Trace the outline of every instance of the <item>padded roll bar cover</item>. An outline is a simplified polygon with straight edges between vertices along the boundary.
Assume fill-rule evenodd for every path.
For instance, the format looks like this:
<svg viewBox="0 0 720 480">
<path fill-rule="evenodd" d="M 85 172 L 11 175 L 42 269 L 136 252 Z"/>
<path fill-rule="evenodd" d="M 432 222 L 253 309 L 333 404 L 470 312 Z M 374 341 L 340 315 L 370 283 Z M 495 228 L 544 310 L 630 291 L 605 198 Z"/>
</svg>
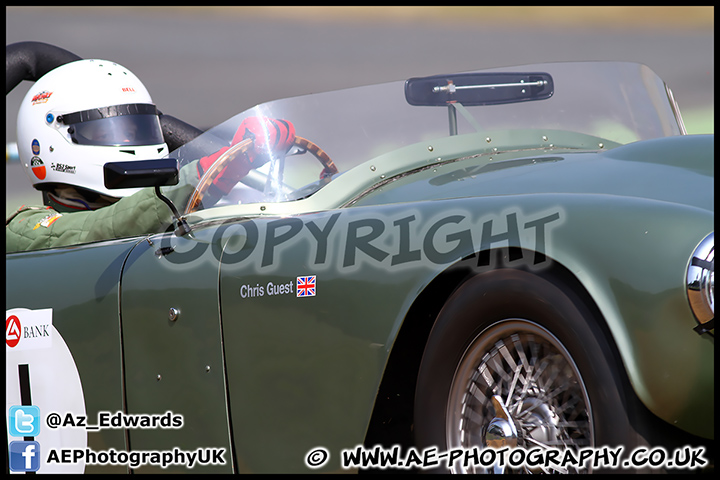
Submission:
<svg viewBox="0 0 720 480">
<path fill-rule="evenodd" d="M 67 63 L 83 59 L 73 53 L 56 46 L 40 42 L 27 41 L 6 45 L 6 95 L 20 83 L 24 80 L 35 81 L 51 70 Z"/>
<path fill-rule="evenodd" d="M 160 119 L 161 127 L 164 139 L 170 151 L 172 151 L 188 142 L 203 133 L 203 131 L 176 118 L 169 115 L 167 115 L 160 113 Z"/>
</svg>

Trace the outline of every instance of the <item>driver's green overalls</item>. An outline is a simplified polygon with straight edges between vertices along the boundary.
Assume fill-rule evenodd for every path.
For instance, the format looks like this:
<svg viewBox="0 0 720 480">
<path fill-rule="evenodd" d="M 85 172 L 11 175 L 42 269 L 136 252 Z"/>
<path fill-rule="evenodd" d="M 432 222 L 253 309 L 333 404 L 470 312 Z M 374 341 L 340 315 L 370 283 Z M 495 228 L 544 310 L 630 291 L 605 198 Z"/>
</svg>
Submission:
<svg viewBox="0 0 720 480">
<path fill-rule="evenodd" d="M 6 225 L 6 253 L 44 249 L 165 231 L 173 221 L 172 213 L 169 207 L 157 197 L 153 188 L 145 188 L 132 195 L 122 198 L 111 205 L 92 211 L 73 211 L 69 213 L 59 211 L 49 206 L 31 207 L 24 206 L 8 218 Z M 177 207 L 181 211 L 191 195 L 198 181 L 196 162 L 192 162 L 179 171 L 179 184 L 169 187 L 162 187 L 162 191 Z"/>
</svg>

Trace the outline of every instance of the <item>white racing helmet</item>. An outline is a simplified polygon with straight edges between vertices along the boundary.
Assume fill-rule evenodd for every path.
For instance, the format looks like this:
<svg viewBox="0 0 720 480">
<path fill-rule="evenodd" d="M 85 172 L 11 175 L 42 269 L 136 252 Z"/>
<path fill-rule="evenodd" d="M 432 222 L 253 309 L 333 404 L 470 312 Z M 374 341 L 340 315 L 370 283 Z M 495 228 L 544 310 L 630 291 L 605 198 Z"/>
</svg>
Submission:
<svg viewBox="0 0 720 480">
<path fill-rule="evenodd" d="M 66 186 L 78 187 L 118 199 L 136 192 L 138 188 L 109 190 L 104 187 L 103 166 L 108 162 L 155 159 L 167 155 L 168 148 L 163 139 L 158 113 L 147 90 L 137 77 L 125 68 L 111 61 L 94 59 L 75 61 L 53 69 L 35 82 L 23 100 L 18 113 L 17 132 L 19 159 L 35 189 L 45 190 Z"/>
</svg>

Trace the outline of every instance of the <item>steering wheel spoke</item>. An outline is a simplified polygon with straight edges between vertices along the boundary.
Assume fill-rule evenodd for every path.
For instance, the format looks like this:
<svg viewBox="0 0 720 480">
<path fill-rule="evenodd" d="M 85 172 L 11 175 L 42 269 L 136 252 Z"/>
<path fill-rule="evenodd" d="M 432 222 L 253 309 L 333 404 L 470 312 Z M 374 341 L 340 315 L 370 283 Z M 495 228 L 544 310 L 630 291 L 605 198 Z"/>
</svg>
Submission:
<svg viewBox="0 0 720 480">
<path fill-rule="evenodd" d="M 245 153 L 251 148 L 253 143 L 252 139 L 248 138 L 232 146 L 217 159 L 203 175 L 189 200 L 184 212 L 184 214 L 192 213 L 198 209 L 210 186 L 224 168 L 237 158 L 240 153 Z M 314 143 L 302 137 L 296 136 L 294 142 L 294 146 L 302 150 L 310 153 L 322 164 L 323 168 L 319 178 L 326 178 L 338 173 L 337 167 L 324 150 Z"/>
</svg>

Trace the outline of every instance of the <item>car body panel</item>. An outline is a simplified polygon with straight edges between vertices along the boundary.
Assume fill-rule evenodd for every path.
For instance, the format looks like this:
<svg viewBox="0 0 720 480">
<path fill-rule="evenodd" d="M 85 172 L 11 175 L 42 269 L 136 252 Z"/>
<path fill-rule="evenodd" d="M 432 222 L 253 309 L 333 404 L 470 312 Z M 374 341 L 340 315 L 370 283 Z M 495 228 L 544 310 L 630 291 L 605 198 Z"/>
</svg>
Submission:
<svg viewBox="0 0 720 480">
<path fill-rule="evenodd" d="M 410 208 L 402 204 L 364 207 L 292 217 L 252 219 L 261 245 L 267 245 L 268 229 L 303 225 L 299 232 L 272 251 L 274 261 L 270 262 L 268 248 L 255 248 L 238 262 L 233 259 L 246 239 L 245 227 L 211 236 L 229 245 L 220 258 L 222 313 L 232 413 L 233 430 L 250 434 L 235 445 L 240 463 L 255 471 L 303 471 L 302 455 L 320 441 L 334 452 L 360 444 L 372 411 L 366 406 L 376 393 L 391 346 L 417 294 L 457 260 L 482 250 L 483 234 L 496 238 L 490 247 L 517 246 L 529 252 L 540 251 L 569 269 L 586 288 L 607 320 L 639 397 L 661 418 L 699 435 L 712 436 L 706 416 L 698 421 L 697 410 L 713 412 L 714 341 L 693 332 L 694 322 L 679 279 L 697 239 L 712 228 L 712 216 L 700 209 L 681 205 L 671 210 L 662 202 L 616 196 L 568 194 L 517 195 L 511 210 L 502 196 L 421 202 Z M 352 243 L 354 224 L 370 221 L 381 234 L 370 244 L 377 248 L 373 257 Z M 317 275 L 317 296 L 299 299 L 294 291 L 273 289 L 293 282 L 298 275 Z M 328 215 L 339 215 L 331 228 L 323 262 L 318 262 L 318 243 L 308 231 L 307 224 L 328 227 Z M 415 214 L 412 229 L 417 232 L 404 250 L 400 222 Z M 430 233 L 437 220 L 455 214 L 463 220 Z M 453 254 L 442 259 L 428 256 L 430 246 L 419 240 L 432 237 L 435 250 Z M 628 244 L 647 245 L 630 260 L 621 254 Z M 419 258 L 392 266 L 393 259 L 412 251 L 422 252 Z M 263 445 L 277 445 L 287 456 L 262 456 Z M 504 238 L 509 222 L 516 222 L 519 242 Z M 538 229 L 531 224 L 548 226 L 543 245 L 538 245 Z M 656 246 L 668 243 L 679 246 L 672 257 Z M 528 255 L 520 260 L 542 271 L 543 265 Z M 616 216 L 601 225 L 591 220 L 612 213 Z M 689 353 L 677 358 L 666 355 L 664 349 Z M 348 262 L 348 252 L 356 253 L 355 262 Z M 473 237 L 472 243 L 451 239 Z"/>
<path fill-rule="evenodd" d="M 653 86 L 650 104 L 665 112 L 654 132 L 652 110 L 638 121 L 638 131 L 667 137 L 618 142 L 629 134 L 615 125 L 601 127 L 621 133 L 607 136 L 548 128 L 482 129 L 498 116 L 472 116 L 459 106 L 420 112 L 432 119 L 430 133 L 399 125 L 391 115 L 408 107 L 396 88 L 369 87 L 371 103 L 364 105 L 354 89 L 350 96 L 359 116 L 374 120 L 351 132 L 358 136 L 336 135 L 337 117 L 320 117 L 318 127 L 308 121 L 325 100 L 345 108 L 339 92 L 301 102 L 268 103 L 245 112 L 207 133 L 215 148 L 233 135 L 239 121 L 247 115 L 295 112 L 311 138 L 340 149 L 354 165 L 325 183 L 300 183 L 296 199 L 280 201 L 276 190 L 263 199 L 197 210 L 184 216 L 192 232 L 185 234 L 167 232 L 65 248 L 7 255 L 7 309 L 52 309 L 53 324 L 72 354 L 83 387 L 78 397 L 91 420 L 101 411 L 182 416 L 182 427 L 106 429 L 88 433 L 87 446 L 96 450 L 192 450 L 211 447 L 223 450 L 225 464 L 195 467 L 194 472 L 307 472 L 306 455 L 318 445 L 329 449 L 330 460 L 320 472 L 340 471 L 340 452 L 364 443 L 396 338 L 418 320 L 411 312 L 455 269 L 476 273 L 503 267 L 521 267 L 542 275 L 546 268 L 561 268 L 569 274 L 564 289 L 573 289 L 597 310 L 637 397 L 660 419 L 698 437 L 714 438 L 714 333 L 698 334 L 686 293 L 685 275 L 693 249 L 714 229 L 714 136 L 681 136 L 661 86 L 646 66 L 620 66 L 618 72 Z M 181 464 L 166 468 L 87 465 L 85 471 L 187 472 Z M 36 290 L 38 272 L 63 272 L 57 283 L 69 286 L 59 291 Z M 472 133 L 447 134 L 446 118 L 455 111 Z M 177 151 L 180 164 L 197 158 L 200 142 L 191 142 Z M 556 78 L 556 95 L 531 107 L 542 113 L 542 102 L 558 100 L 567 84 Z M 370 142 L 376 135 L 392 149 L 384 150 Z M 254 182 L 273 181 L 271 168 Z M 301 281 L 314 287 L 299 295 Z M 314 162 L 308 175 L 317 177 L 318 165 Z M 394 138 L 390 125 L 406 136 Z M 596 89 L 608 83 L 598 76 Z M 441 306 L 448 297 L 431 299 Z"/>
<path fill-rule="evenodd" d="M 714 206 L 712 189 L 706 181 L 714 179 L 714 164 L 708 160 L 714 156 L 714 135 L 696 135 L 672 137 L 630 144 L 607 150 L 600 149 L 577 153 L 555 145 L 551 148 L 528 148 L 525 152 L 509 151 L 487 152 L 479 158 L 462 158 L 458 161 L 441 163 L 430 169 L 396 178 L 372 189 L 353 204 L 368 205 L 470 196 L 511 195 L 534 193 L 557 192 L 616 195 L 655 199 L 673 203 L 693 205 L 711 211 Z"/>
<path fill-rule="evenodd" d="M 218 277 L 217 265 L 200 260 L 191 273 L 171 275 L 162 267 L 157 253 L 158 247 L 151 241 L 142 241 L 130 253 L 123 269 L 121 306 L 123 334 L 125 389 L 128 414 L 165 414 L 169 411 L 183 416 L 182 428 L 142 428 L 129 430 L 129 443 L 134 450 L 171 450 L 175 448 L 191 451 L 201 447 L 226 449 L 225 465 L 195 466 L 193 471 L 230 472 L 232 467 L 228 415 L 225 391 L 225 381 L 221 326 L 219 322 Z M 175 320 L 169 318 L 171 307 L 180 311 Z M 177 238 L 177 243 L 194 243 L 191 239 Z M 171 471 L 177 467 L 172 466 L 160 471 Z M 141 473 L 150 467 L 137 469 Z"/>
<path fill-rule="evenodd" d="M 471 195 L 496 196 L 513 195 L 513 204 L 522 204 L 521 198 L 534 192 L 566 192 L 573 197 L 558 202 L 570 222 L 570 211 L 579 209 L 571 228 L 563 226 L 553 231 L 552 252 L 544 252 L 574 273 L 601 309 L 610 326 L 638 395 L 653 412 L 673 424 L 680 424 L 703 436 L 712 436 L 711 424 L 693 414 L 698 411 L 712 411 L 712 384 L 714 342 L 711 336 L 701 341 L 691 329 L 695 321 L 688 307 L 682 280 L 691 253 L 700 241 L 713 230 L 714 212 L 714 149 L 713 136 L 670 137 L 631 144 L 600 153 L 559 153 L 517 158 L 517 153 L 496 153 L 493 164 L 472 158 L 403 177 L 375 189 L 357 201 L 356 205 L 386 204 L 401 201 L 422 201 L 435 198 L 466 197 Z M 642 297 L 635 286 L 656 282 L 653 295 Z M 661 352 L 679 348 L 692 353 L 671 358 Z M 699 404 L 687 403 L 687 391 L 698 393 Z M 670 327 L 666 329 L 650 328 L 655 322 Z M 629 245 L 635 253 L 630 257 L 624 254 Z M 597 279 L 606 279 L 609 285 L 598 285 Z M 686 388 L 671 388 L 689 382 Z M 651 264 L 658 270 L 649 270 Z"/>
</svg>

